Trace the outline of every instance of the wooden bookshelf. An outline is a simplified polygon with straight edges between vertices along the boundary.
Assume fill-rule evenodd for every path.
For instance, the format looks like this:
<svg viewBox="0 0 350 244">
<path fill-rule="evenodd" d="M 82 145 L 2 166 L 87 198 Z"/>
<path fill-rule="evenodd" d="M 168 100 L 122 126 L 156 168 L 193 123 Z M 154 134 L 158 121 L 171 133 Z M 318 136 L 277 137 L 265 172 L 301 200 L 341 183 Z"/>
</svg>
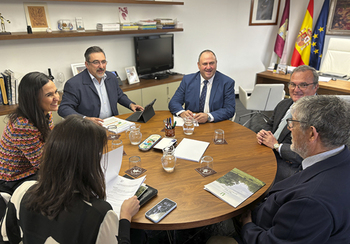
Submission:
<svg viewBox="0 0 350 244">
<path fill-rule="evenodd" d="M 184 2 L 170 1 L 164 1 L 138 0 L 140 1 L 134 0 L 60 0 L 58 1 L 65 2 L 86 2 L 105 3 L 115 3 L 134 4 L 140 4 L 167 5 L 184 5 Z M 57 2 L 57 0 L 36 0 L 39 1 L 43 1 L 47 2 L 49 1 L 53 1 Z"/>
<path fill-rule="evenodd" d="M 143 30 L 131 30 L 109 31 L 85 30 L 85 32 L 69 31 L 53 31 L 52 33 L 42 32 L 37 32 L 32 34 L 28 34 L 25 32 L 14 32 L 10 35 L 0 35 L 0 40 L 6 40 L 29 39 L 47 38 L 76 37 L 98 36 L 117 35 L 123 35 L 146 34 L 163 33 L 174 32 L 179 32 L 183 31 L 183 28 L 177 28 L 173 29 L 165 29 Z"/>
</svg>

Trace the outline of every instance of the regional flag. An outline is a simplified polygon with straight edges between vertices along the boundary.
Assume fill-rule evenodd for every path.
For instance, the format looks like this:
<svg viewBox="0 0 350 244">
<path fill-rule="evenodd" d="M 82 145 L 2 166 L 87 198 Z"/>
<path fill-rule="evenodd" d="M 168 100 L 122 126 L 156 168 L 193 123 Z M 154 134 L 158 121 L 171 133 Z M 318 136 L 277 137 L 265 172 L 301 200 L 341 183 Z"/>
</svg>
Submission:
<svg viewBox="0 0 350 244">
<path fill-rule="evenodd" d="M 325 39 L 327 22 L 329 9 L 329 0 L 325 0 L 323 6 L 316 23 L 312 37 L 311 45 L 311 49 L 309 66 L 313 67 L 318 70 L 319 70 L 320 65 L 323 54 L 324 41 Z"/>
<path fill-rule="evenodd" d="M 309 65 L 310 52 L 311 48 L 311 43 L 312 27 L 313 19 L 314 1 L 310 0 L 309 3 L 305 16 L 298 35 L 292 57 L 291 61 L 291 65 L 295 67 L 297 67 L 301 65 Z"/>
<path fill-rule="evenodd" d="M 280 59 L 282 56 L 284 47 L 289 24 L 289 20 L 290 4 L 290 0 L 286 0 L 284 9 L 280 24 L 280 29 L 279 27 L 278 33 L 276 39 L 274 50 L 275 52 L 279 57 Z"/>
</svg>

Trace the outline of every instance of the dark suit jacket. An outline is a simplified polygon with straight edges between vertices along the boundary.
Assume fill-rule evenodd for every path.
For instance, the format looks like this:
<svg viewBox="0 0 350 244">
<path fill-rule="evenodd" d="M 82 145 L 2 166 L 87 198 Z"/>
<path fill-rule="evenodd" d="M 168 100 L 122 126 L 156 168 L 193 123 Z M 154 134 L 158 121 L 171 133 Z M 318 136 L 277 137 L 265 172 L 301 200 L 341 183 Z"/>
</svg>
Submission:
<svg viewBox="0 0 350 244">
<path fill-rule="evenodd" d="M 280 153 L 274 151 L 278 165 L 277 173 L 276 178 L 276 182 L 277 182 L 295 173 L 303 160 L 298 154 L 294 152 L 290 149 L 291 145 L 291 131 L 285 126 L 280 135 L 277 139 L 278 142 L 283 144 L 280 149 Z M 267 127 L 264 129 L 269 130 L 273 133 L 277 130 L 280 123 L 285 114 L 290 107 L 293 103 L 293 99 L 285 99 L 280 102 L 275 108 L 272 116 L 267 123 Z"/>
<path fill-rule="evenodd" d="M 210 113 L 214 118 L 214 122 L 230 119 L 235 113 L 235 101 L 234 80 L 223 74 L 218 71 L 216 71 L 211 90 L 209 105 Z M 174 114 L 183 109 L 182 105 L 185 104 L 185 110 L 189 110 L 196 113 L 199 112 L 199 106 L 200 88 L 201 76 L 199 72 L 193 74 L 185 75 L 179 87 L 172 98 L 168 105 L 170 112 Z"/>
<path fill-rule="evenodd" d="M 61 103 L 58 110 L 58 114 L 62 117 L 65 117 L 71 114 L 79 114 L 83 116 L 94 117 L 99 117 L 101 107 L 100 98 L 91 78 L 86 68 L 84 71 L 73 77 L 67 81 L 64 87 L 64 91 Z M 107 76 L 105 80 L 105 84 L 111 108 L 113 116 L 118 115 L 117 104 L 118 103 L 128 108 L 132 102 L 123 92 L 119 87 L 117 79 L 115 75 L 107 71 L 106 72 Z"/>
<path fill-rule="evenodd" d="M 244 225 L 242 229 L 242 235 L 247 244 L 257 243 L 261 244 L 266 243 L 272 244 L 289 243 L 298 244 L 313 243 L 317 244 L 328 243 L 350 243 L 350 212 L 349 208 L 350 204 L 350 179 L 349 175 L 350 169 L 350 152 L 346 146 L 343 151 L 338 154 L 327 159 L 319 162 L 292 176 L 274 185 L 270 191 L 266 200 L 256 207 L 252 213 L 253 222 Z"/>
</svg>

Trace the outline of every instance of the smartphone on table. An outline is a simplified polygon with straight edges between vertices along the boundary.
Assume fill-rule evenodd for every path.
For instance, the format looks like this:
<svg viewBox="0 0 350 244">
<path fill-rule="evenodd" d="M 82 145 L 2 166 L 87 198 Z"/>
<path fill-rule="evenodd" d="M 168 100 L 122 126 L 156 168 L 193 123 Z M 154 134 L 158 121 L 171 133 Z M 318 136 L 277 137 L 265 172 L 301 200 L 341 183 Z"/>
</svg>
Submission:
<svg viewBox="0 0 350 244">
<path fill-rule="evenodd" d="M 147 218 L 154 222 L 155 223 L 157 223 L 162 219 L 169 213 L 174 209 L 175 209 L 177 205 L 176 202 L 173 201 L 167 198 L 165 198 L 162 200 L 149 210 L 145 213 L 146 218 Z"/>
</svg>

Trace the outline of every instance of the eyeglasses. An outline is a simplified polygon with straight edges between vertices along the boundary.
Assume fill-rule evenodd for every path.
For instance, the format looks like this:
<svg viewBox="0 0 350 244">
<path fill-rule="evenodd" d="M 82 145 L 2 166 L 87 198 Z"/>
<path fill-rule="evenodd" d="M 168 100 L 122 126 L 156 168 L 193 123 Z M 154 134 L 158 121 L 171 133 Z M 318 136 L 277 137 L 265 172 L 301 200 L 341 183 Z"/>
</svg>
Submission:
<svg viewBox="0 0 350 244">
<path fill-rule="evenodd" d="M 290 88 L 295 89 L 297 87 L 300 89 L 306 89 L 308 86 L 316 84 L 314 83 L 302 83 L 298 85 L 294 84 L 296 83 L 290 82 L 288 84 L 289 89 Z"/>
<path fill-rule="evenodd" d="M 288 118 L 287 120 L 286 118 L 288 128 L 290 129 L 293 128 L 293 122 L 306 123 L 307 123 L 307 122 L 296 120 L 295 120 Z"/>
<path fill-rule="evenodd" d="M 107 63 L 107 61 L 105 60 L 100 61 L 96 60 L 95 60 L 91 62 L 88 61 L 88 63 L 98 66 L 99 64 L 104 65 L 108 64 Z"/>
</svg>

